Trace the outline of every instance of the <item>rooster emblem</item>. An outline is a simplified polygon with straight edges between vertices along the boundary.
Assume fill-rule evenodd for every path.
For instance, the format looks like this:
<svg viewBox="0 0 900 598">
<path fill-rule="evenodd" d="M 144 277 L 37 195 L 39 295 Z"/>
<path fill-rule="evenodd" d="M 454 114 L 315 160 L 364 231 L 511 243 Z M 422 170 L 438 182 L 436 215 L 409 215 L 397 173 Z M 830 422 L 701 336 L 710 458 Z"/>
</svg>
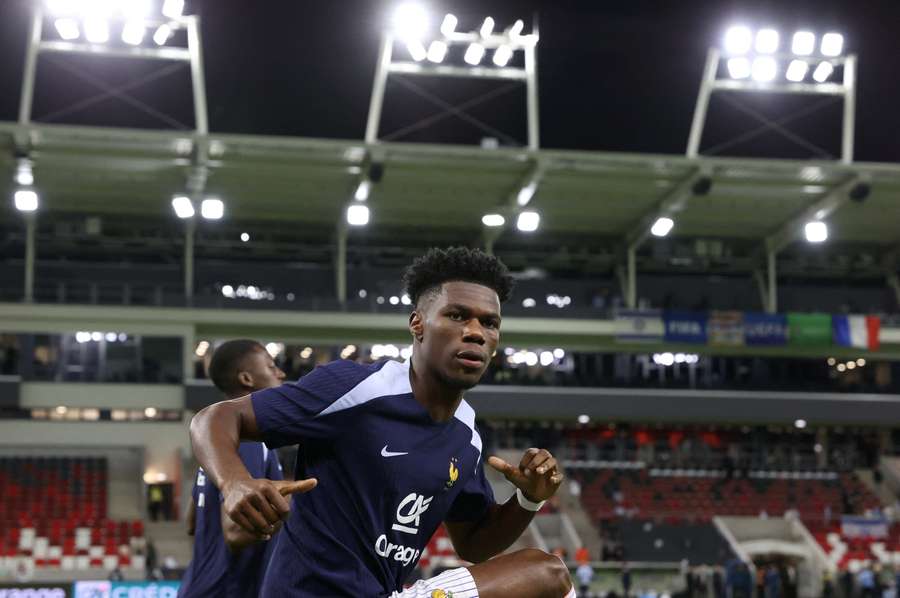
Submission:
<svg viewBox="0 0 900 598">
<path fill-rule="evenodd" d="M 459 478 L 459 470 L 456 466 L 457 460 L 456 458 L 451 458 L 449 465 L 449 478 L 445 486 L 445 490 L 451 488 Z"/>
</svg>

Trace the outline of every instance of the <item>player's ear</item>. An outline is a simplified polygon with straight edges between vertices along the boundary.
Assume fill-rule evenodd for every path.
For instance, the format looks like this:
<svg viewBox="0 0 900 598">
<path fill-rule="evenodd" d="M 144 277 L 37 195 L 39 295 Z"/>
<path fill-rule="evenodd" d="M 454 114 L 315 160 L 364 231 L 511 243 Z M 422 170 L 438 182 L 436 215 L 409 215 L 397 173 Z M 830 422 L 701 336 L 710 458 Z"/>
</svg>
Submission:
<svg viewBox="0 0 900 598">
<path fill-rule="evenodd" d="M 254 388 L 254 383 L 252 375 L 248 372 L 243 370 L 238 372 L 237 381 L 243 386 L 249 388 Z"/>
<path fill-rule="evenodd" d="M 417 309 L 410 314 L 409 319 L 409 329 L 411 334 L 415 340 L 421 342 L 424 334 L 424 322 L 423 317 L 419 310 Z"/>
</svg>

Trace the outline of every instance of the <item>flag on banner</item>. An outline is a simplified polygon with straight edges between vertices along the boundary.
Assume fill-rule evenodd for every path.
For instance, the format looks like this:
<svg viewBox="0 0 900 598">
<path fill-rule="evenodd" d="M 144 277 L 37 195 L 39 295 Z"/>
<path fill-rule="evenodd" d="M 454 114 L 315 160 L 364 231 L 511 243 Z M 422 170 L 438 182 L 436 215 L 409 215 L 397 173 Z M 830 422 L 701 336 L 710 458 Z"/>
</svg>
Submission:
<svg viewBox="0 0 900 598">
<path fill-rule="evenodd" d="M 664 313 L 665 337 L 665 342 L 680 343 L 705 344 L 708 339 L 708 313 L 668 311 Z"/>
<path fill-rule="evenodd" d="M 845 516 L 841 517 L 841 532 L 845 537 L 852 538 L 885 538 L 888 536 L 890 524 L 885 517 Z"/>
<path fill-rule="evenodd" d="M 745 342 L 744 317 L 743 313 L 738 311 L 712 311 L 709 316 L 708 329 L 708 340 L 710 345 L 727 346 L 743 346 Z"/>
<path fill-rule="evenodd" d="M 787 317 L 783 314 L 749 313 L 744 313 L 744 334 L 746 346 L 775 346 L 787 344 L 789 331 Z"/>
<path fill-rule="evenodd" d="M 616 315 L 616 341 L 621 342 L 662 342 L 664 333 L 663 319 L 659 310 L 617 310 Z"/>
<path fill-rule="evenodd" d="M 809 314 L 789 313 L 787 317 L 789 332 L 789 343 L 793 345 L 832 345 L 831 315 L 826 314 Z"/>
<path fill-rule="evenodd" d="M 841 346 L 861 348 L 876 351 L 879 347 L 880 319 L 876 316 L 852 315 L 834 315 L 832 319 L 833 337 L 834 344 Z"/>
</svg>

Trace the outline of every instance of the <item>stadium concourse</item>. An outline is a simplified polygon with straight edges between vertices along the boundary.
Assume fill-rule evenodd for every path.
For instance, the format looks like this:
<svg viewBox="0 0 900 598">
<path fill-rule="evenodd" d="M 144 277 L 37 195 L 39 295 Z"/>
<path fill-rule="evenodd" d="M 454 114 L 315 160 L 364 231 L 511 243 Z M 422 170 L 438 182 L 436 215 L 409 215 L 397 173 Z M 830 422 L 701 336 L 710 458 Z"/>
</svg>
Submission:
<svg viewBox="0 0 900 598">
<path fill-rule="evenodd" d="M 531 446 L 553 453 L 567 478 L 513 546 L 554 552 L 569 567 L 579 596 L 792 597 L 896 596 L 900 589 L 900 176 L 894 146 L 878 153 L 895 120 L 875 105 L 897 105 L 870 77 L 885 49 L 873 41 L 896 8 L 873 8 L 846 42 L 833 21 L 819 24 L 819 2 L 804 13 L 814 31 L 792 30 L 798 15 L 758 15 L 759 27 L 706 22 L 709 43 L 658 42 L 654 50 L 696 75 L 686 100 L 679 82 L 603 93 L 592 80 L 575 89 L 559 58 L 637 31 L 681 30 L 683 16 L 634 8 L 636 17 L 593 5 L 582 10 L 528 3 L 547 23 L 540 29 L 519 19 L 520 3 L 496 1 L 497 20 L 465 0 L 455 17 L 405 5 L 354 19 L 322 11 L 318 20 L 285 5 L 281 22 L 339 22 L 360 32 L 351 44 L 369 43 L 367 63 L 350 70 L 310 31 L 274 61 L 251 43 L 245 49 L 267 84 L 243 85 L 227 47 L 244 14 L 257 42 L 278 38 L 253 24 L 264 3 L 151 1 L 146 3 L 26 0 L 0 5 L 0 36 L 17 46 L 24 69 L 0 67 L 0 248 L 0 596 L 175 596 L 194 546 L 187 529 L 198 465 L 187 432 L 193 415 L 222 398 L 207 373 L 212 353 L 228 339 L 257 339 L 290 381 L 336 359 L 371 364 L 412 359 L 408 321 L 413 302 L 401 285 L 402 270 L 430 247 L 477 246 L 507 264 L 517 284 L 504 307 L 500 345 L 467 400 L 475 409 L 484 452 L 514 463 Z M 446 528 L 437 529 L 407 583 L 463 565 Z M 303 81 L 304 98 L 285 95 L 289 109 L 271 109 L 257 97 L 297 93 L 268 80 L 292 80 L 298 47 L 333 66 Z M 616 139 L 630 138 L 636 121 L 655 122 L 644 152 L 585 146 L 595 125 Z M 285 128 L 216 125 L 239 111 Z M 674 108 L 635 115 L 647 94 L 665 96 Z M 497 501 L 512 497 L 514 486 L 486 467 Z M 842 102 L 840 113 L 797 105 L 817 96 Z M 303 446 L 277 449 L 287 479 Z M 737 134 L 729 121 L 745 118 L 763 127 Z M 122 100 L 137 113 L 106 112 L 108 99 Z M 337 79 L 354 93 L 315 93 Z M 599 37 L 588 25 L 602 21 L 620 33 Z M 773 131 L 793 146 L 787 153 L 777 140 L 753 141 Z M 610 95 L 635 106 L 625 119 Z M 206 84 L 222 95 L 207 109 Z M 434 95 L 447 84 L 456 106 Z M 163 83 L 182 64 L 190 76 Z M 868 106 L 856 129 L 857 101 Z M 544 147 L 540 134 L 563 141 Z M 138 94 L 150 82 L 159 93 Z"/>
</svg>

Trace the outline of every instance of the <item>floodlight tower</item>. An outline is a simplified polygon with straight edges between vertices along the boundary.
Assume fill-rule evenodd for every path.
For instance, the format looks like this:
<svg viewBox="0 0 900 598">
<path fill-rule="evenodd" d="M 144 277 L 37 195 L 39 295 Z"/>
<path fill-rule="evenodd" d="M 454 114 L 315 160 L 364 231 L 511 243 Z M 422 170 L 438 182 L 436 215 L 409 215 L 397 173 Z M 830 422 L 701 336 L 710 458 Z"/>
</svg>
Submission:
<svg viewBox="0 0 900 598">
<path fill-rule="evenodd" d="M 751 93 L 768 92 L 795 94 L 840 96 L 844 99 L 841 163 L 852 164 L 853 156 L 857 56 L 850 54 L 843 54 L 844 38 L 840 33 L 828 32 L 819 37 L 812 31 L 796 31 L 790 41 L 790 48 L 775 29 L 764 28 L 754 31 L 745 26 L 733 26 L 725 33 L 722 48 L 713 47 L 709 49 L 695 109 L 686 153 L 689 158 L 697 158 L 706 118 L 709 101 L 713 93 L 723 91 Z M 843 74 L 840 81 L 834 81 L 836 71 L 842 67 Z"/>
<path fill-rule="evenodd" d="M 524 21 L 518 20 L 503 31 L 495 31 L 496 23 L 492 17 L 486 17 L 477 31 L 457 32 L 458 18 L 452 14 L 445 15 L 438 29 L 421 6 L 413 4 L 403 4 L 396 9 L 390 27 L 386 28 L 382 36 L 368 116 L 365 138 L 367 144 L 377 144 L 386 84 L 389 75 L 451 77 L 477 79 L 516 80 L 525 82 L 528 139 L 527 148 L 535 152 L 539 146 L 539 134 L 536 61 L 537 31 L 523 35 Z M 445 64 L 454 47 L 466 46 L 461 65 Z M 396 59 L 394 52 L 395 45 L 402 45 L 412 60 Z M 524 67 L 510 66 L 510 61 L 518 51 L 524 52 Z M 483 64 L 490 52 L 490 64 Z"/>
</svg>

